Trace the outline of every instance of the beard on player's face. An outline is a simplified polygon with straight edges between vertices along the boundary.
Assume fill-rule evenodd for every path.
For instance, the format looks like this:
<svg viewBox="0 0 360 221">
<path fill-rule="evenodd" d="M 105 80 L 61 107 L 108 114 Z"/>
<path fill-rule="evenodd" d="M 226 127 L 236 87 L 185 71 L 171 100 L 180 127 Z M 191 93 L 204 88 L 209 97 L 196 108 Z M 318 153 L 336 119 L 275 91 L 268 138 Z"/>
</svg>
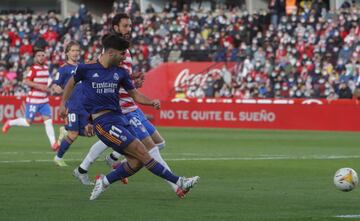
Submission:
<svg viewBox="0 0 360 221">
<path fill-rule="evenodd" d="M 130 34 L 129 32 L 123 35 L 126 40 L 130 40 L 131 35 Z"/>
<path fill-rule="evenodd" d="M 129 40 L 131 35 L 130 36 L 130 32 L 125 33 L 117 32 L 118 35 L 127 40 Z"/>
</svg>

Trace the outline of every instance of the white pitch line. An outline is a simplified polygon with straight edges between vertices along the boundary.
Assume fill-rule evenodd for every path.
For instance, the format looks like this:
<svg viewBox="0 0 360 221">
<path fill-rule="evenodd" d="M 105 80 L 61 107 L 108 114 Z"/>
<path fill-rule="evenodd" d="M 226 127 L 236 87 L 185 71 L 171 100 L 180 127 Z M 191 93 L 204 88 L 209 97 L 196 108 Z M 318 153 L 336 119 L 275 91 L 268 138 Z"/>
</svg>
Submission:
<svg viewBox="0 0 360 221">
<path fill-rule="evenodd" d="M 338 215 L 334 217 L 339 218 L 351 218 L 349 219 L 354 218 L 360 218 L 360 214 L 355 214 L 353 215 Z"/>
<path fill-rule="evenodd" d="M 49 152 L 51 151 L 45 152 L 27 152 L 23 151 L 25 152 L 0 152 L 0 155 L 17 155 L 32 154 L 36 154 L 49 155 L 47 154 L 53 155 L 57 153 L 55 152 Z M 83 154 L 83 152 L 72 152 L 72 154 Z"/>
<path fill-rule="evenodd" d="M 204 157 L 184 158 L 167 158 L 164 160 L 169 161 L 232 161 L 230 160 L 238 161 L 242 161 L 265 160 L 324 160 L 347 159 L 360 159 L 360 155 L 354 155 L 350 156 L 302 156 L 298 157 L 294 156 L 295 157 L 289 156 L 274 156 L 268 157 L 264 156 L 258 157 Z M 32 160 L 0 160 L 0 163 L 28 163 L 49 162 L 53 162 L 53 160 L 49 159 L 36 159 Z M 82 159 L 73 159 L 69 158 L 71 159 L 65 159 L 66 161 L 73 162 L 78 161 L 82 161 Z"/>
</svg>

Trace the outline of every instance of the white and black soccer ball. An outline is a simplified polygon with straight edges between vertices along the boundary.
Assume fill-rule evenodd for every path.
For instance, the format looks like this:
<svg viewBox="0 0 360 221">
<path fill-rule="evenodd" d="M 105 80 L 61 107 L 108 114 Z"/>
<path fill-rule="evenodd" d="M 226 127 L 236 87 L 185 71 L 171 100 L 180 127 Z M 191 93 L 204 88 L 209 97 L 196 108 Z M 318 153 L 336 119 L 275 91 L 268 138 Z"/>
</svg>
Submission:
<svg viewBox="0 0 360 221">
<path fill-rule="evenodd" d="M 337 170 L 334 176 L 334 183 L 337 189 L 346 192 L 353 190 L 358 184 L 358 176 L 355 170 L 351 168 L 342 168 L 338 170 Z"/>
</svg>

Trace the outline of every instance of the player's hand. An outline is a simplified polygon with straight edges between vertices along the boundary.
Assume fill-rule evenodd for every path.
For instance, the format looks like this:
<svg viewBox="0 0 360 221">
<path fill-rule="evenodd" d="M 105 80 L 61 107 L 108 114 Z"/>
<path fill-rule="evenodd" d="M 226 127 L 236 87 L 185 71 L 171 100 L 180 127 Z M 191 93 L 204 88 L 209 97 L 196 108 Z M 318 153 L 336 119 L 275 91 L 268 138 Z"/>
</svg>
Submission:
<svg viewBox="0 0 360 221">
<path fill-rule="evenodd" d="M 133 73 L 131 76 L 132 80 L 133 79 L 135 87 L 137 88 L 141 88 L 144 82 L 145 78 L 145 76 L 143 72 L 135 72 L 137 73 Z"/>
<path fill-rule="evenodd" d="M 53 93 L 60 94 L 61 94 L 63 90 L 60 86 L 56 85 L 53 85 L 52 87 Z"/>
<path fill-rule="evenodd" d="M 161 106 L 160 101 L 161 100 L 156 99 L 154 100 L 152 100 L 152 106 L 157 110 L 159 110 Z"/>
<path fill-rule="evenodd" d="M 45 92 L 49 92 L 49 87 L 48 89 L 47 85 L 41 85 L 37 86 L 40 87 L 38 89 Z"/>
<path fill-rule="evenodd" d="M 66 119 L 67 119 L 68 110 L 67 109 L 65 106 L 65 105 L 62 104 L 60 107 L 59 112 L 61 118 Z"/>
<path fill-rule="evenodd" d="M 93 129 L 93 125 L 89 123 L 89 125 L 88 123 L 85 127 L 85 135 L 89 137 L 96 135 L 95 134 L 94 130 Z"/>
</svg>

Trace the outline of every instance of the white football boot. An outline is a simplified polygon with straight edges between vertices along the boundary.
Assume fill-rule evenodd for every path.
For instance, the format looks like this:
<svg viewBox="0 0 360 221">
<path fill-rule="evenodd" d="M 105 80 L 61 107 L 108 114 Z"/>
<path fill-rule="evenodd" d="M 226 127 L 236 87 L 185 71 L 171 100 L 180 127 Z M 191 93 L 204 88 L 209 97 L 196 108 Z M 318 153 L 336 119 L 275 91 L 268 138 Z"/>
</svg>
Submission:
<svg viewBox="0 0 360 221">
<path fill-rule="evenodd" d="M 184 177 L 180 177 L 176 184 L 178 186 L 184 191 L 188 192 L 191 189 L 198 183 L 200 178 L 199 176 L 195 176 L 195 177 L 188 178 Z"/>
<path fill-rule="evenodd" d="M 89 178 L 88 174 L 87 173 L 83 174 L 81 174 L 78 170 L 78 168 L 75 168 L 73 172 L 73 176 L 77 178 L 83 185 L 94 185 L 94 181 L 93 183 Z"/>
<path fill-rule="evenodd" d="M 100 174 L 102 175 L 97 176 L 96 179 L 95 186 L 93 190 L 92 191 L 90 198 L 90 200 L 94 200 L 99 197 L 101 193 L 103 193 L 106 189 L 106 187 L 103 181 L 104 175 Z"/>
</svg>

